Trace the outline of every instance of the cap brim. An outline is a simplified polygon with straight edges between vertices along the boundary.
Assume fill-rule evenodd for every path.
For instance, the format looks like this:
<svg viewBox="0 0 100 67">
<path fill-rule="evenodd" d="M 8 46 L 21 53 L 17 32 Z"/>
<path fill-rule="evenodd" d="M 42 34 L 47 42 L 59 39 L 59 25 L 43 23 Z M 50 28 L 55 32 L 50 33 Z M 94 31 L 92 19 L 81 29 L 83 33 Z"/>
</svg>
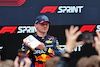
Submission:
<svg viewBox="0 0 100 67">
<path fill-rule="evenodd" d="M 47 22 L 51 24 L 53 24 L 49 21 L 45 21 L 41 23 L 41 24 L 45 22 Z"/>
</svg>

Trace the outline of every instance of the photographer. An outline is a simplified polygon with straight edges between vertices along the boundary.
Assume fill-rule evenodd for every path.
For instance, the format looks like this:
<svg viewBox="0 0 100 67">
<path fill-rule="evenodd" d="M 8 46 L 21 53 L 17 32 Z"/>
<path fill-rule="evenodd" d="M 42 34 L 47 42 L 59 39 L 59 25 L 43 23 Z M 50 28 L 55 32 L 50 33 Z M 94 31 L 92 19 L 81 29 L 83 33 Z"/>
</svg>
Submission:
<svg viewBox="0 0 100 67">
<path fill-rule="evenodd" d="M 80 37 L 78 36 L 82 34 L 82 32 L 78 31 L 79 27 L 77 26 L 75 27 L 72 25 L 69 30 L 67 28 L 65 31 L 66 38 L 67 42 L 66 40 L 66 45 L 65 52 L 60 59 L 61 60 L 57 63 L 56 67 L 70 67 L 69 64 L 70 57 L 70 53 L 72 53 L 72 51 L 75 47 L 79 45 L 84 44 L 84 42 L 82 41 L 77 42 L 77 38 Z"/>
<path fill-rule="evenodd" d="M 62 57 L 60 58 L 60 61 L 57 63 L 56 67 L 71 67 L 69 66 L 69 61 L 70 61 L 71 57 L 70 57 L 70 54 L 72 53 L 72 51 L 77 46 L 86 43 L 84 41 L 77 41 L 77 39 L 79 37 L 79 35 L 81 35 L 83 33 L 77 30 L 80 28 L 76 26 L 75 28 L 74 26 L 71 26 L 69 30 L 67 29 L 65 30 L 66 39 L 67 41 L 66 41 L 66 48 L 65 48 L 65 53 L 62 55 Z M 88 65 L 90 64 L 90 67 L 92 67 L 92 63 L 89 63 L 89 62 L 92 62 L 92 61 L 95 62 L 95 60 L 94 60 L 93 59 L 91 60 L 91 58 L 94 58 L 94 57 L 98 59 L 96 60 L 98 64 L 96 64 L 96 66 L 94 65 L 96 67 L 96 66 L 99 66 L 100 58 L 98 55 L 100 55 L 100 32 L 96 32 L 97 36 L 94 37 L 94 40 L 95 42 L 93 44 L 95 46 L 95 48 L 98 53 L 98 55 L 95 56 L 92 56 L 90 58 L 85 58 L 81 60 L 84 61 L 84 62 L 82 62 L 83 64 L 87 65 L 87 66 L 82 66 L 82 64 L 79 63 L 81 66 L 79 66 L 77 65 L 77 67 L 88 67 Z M 88 62 L 88 64 L 87 63 L 85 64 L 85 62 Z M 84 60 L 85 60 L 85 61 Z"/>
<path fill-rule="evenodd" d="M 100 67 L 100 32 L 96 32 L 97 36 L 94 37 L 94 41 L 96 41 L 92 44 L 93 48 L 94 46 L 96 50 L 98 54 L 99 55 L 93 55 L 89 57 L 82 57 L 77 63 L 76 67 Z"/>
</svg>

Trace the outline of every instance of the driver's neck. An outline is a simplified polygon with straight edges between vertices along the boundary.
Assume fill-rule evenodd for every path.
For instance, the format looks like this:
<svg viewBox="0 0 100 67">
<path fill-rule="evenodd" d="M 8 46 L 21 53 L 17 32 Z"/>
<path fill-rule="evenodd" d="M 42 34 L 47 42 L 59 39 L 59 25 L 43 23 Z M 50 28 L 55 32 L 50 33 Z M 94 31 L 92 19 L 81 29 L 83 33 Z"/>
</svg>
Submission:
<svg viewBox="0 0 100 67">
<path fill-rule="evenodd" d="M 47 36 L 45 35 L 48 33 L 43 33 L 37 32 L 37 35 L 41 37 Z"/>
</svg>

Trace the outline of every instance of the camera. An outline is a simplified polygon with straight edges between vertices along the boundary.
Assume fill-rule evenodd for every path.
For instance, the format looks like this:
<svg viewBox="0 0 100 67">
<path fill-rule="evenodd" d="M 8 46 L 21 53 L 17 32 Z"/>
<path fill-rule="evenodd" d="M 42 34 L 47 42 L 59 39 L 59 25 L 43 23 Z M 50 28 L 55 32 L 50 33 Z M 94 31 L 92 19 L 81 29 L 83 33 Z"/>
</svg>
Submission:
<svg viewBox="0 0 100 67">
<path fill-rule="evenodd" d="M 95 32 L 84 32 L 79 36 L 78 41 L 84 41 L 86 43 L 94 43 L 94 36 L 96 36 Z"/>
<path fill-rule="evenodd" d="M 21 50 L 20 48 L 18 51 L 19 60 L 19 64 L 21 61 L 25 61 L 22 59 L 28 56 L 27 55 L 26 52 Z"/>
</svg>

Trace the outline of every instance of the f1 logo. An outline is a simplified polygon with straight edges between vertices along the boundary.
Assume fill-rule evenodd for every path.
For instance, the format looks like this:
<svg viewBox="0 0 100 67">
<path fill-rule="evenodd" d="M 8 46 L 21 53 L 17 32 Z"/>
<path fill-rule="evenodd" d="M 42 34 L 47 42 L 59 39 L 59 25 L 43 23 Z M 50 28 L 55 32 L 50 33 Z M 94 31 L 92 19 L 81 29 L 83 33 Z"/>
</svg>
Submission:
<svg viewBox="0 0 100 67">
<path fill-rule="evenodd" d="M 0 31 L 0 34 L 5 34 L 3 33 L 9 32 L 10 34 L 15 32 L 15 31 L 17 28 L 17 26 L 7 26 L 3 27 Z"/>
<path fill-rule="evenodd" d="M 93 32 L 95 27 L 97 26 L 95 25 L 83 25 L 79 31 L 84 32 L 86 31 Z"/>
<path fill-rule="evenodd" d="M 59 7 L 57 6 L 46 6 L 39 12 L 42 13 L 47 13 L 45 12 L 55 13 L 57 8 Z"/>
<path fill-rule="evenodd" d="M 0 6 L 21 6 L 23 4 L 25 4 L 23 3 L 27 0 L 0 0 Z"/>
</svg>

